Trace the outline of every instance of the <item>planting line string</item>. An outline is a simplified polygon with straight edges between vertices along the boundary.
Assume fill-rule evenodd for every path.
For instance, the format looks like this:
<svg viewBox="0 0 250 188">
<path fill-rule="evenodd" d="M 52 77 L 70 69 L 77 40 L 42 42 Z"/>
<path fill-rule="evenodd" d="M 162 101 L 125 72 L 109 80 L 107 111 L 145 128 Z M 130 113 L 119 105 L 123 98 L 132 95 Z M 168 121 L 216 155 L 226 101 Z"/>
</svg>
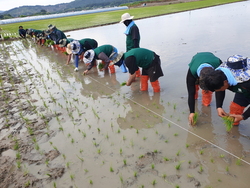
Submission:
<svg viewBox="0 0 250 188">
<path fill-rule="evenodd" d="M 250 165 L 250 162 L 247 161 L 226 150 L 219 146 L 211 142 L 200 136 L 185 128 L 169 119 L 159 114 L 144 106 L 130 98 L 125 96 L 125 98 L 126 98 L 134 103 L 135 103 L 143 108 L 148 110 L 149 111 L 162 118 L 170 122 L 180 128 L 186 131 L 194 136 L 195 136 L 206 142 L 219 149 L 240 160 L 249 165 Z M 89 76 L 91 79 L 100 84 L 106 87 L 115 92 L 116 90 L 113 89 L 106 85 L 105 85 L 92 77 L 93 76 Z"/>
</svg>

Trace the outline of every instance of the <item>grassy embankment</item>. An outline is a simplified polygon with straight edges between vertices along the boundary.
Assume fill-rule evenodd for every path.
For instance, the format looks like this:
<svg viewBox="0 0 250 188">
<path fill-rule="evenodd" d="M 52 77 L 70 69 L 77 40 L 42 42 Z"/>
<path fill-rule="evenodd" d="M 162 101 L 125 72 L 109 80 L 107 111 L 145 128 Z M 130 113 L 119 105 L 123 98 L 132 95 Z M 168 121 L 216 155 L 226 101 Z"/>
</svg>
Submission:
<svg viewBox="0 0 250 188">
<path fill-rule="evenodd" d="M 201 1 L 197 1 L 182 3 L 173 4 L 156 6 L 148 6 L 136 8 L 132 8 L 123 10 L 107 12 L 98 13 L 82 15 L 67 17 L 42 20 L 25 22 L 16 23 L 1 25 L 0 26 L 3 32 L 13 33 L 17 33 L 19 25 L 21 25 L 25 28 L 32 28 L 42 30 L 47 29 L 48 24 L 53 24 L 57 26 L 60 30 L 65 31 L 80 29 L 91 27 L 99 26 L 109 24 L 118 23 L 122 14 L 128 11 L 130 14 L 135 16 L 135 20 L 138 19 L 156 16 L 168 14 L 185 11 L 197 9 L 219 5 L 236 2 L 243 1 L 241 0 L 203 0 Z"/>
</svg>

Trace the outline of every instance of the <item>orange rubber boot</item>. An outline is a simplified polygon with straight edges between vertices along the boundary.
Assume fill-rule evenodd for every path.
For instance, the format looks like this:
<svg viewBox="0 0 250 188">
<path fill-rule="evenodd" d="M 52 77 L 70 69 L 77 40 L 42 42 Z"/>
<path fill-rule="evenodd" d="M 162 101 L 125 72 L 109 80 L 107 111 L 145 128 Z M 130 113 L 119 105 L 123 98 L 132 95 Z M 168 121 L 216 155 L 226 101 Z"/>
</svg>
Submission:
<svg viewBox="0 0 250 188">
<path fill-rule="evenodd" d="M 230 114 L 242 115 L 245 108 L 246 107 L 241 106 L 234 102 L 231 102 L 230 107 Z M 232 125 L 237 125 L 235 126 L 239 125 L 240 121 L 238 122 L 236 122 Z"/>
<path fill-rule="evenodd" d="M 195 95 L 194 99 L 198 99 L 198 97 L 199 85 L 195 85 Z"/>
<path fill-rule="evenodd" d="M 136 72 L 136 77 L 140 77 L 141 76 L 140 71 L 140 70 L 139 68 Z"/>
<path fill-rule="evenodd" d="M 151 84 L 153 88 L 154 92 L 160 92 L 160 87 L 159 82 L 157 79 L 155 82 L 151 82 Z"/>
<path fill-rule="evenodd" d="M 143 91 L 147 91 L 148 89 L 148 82 L 149 76 L 145 75 L 141 75 L 140 81 L 141 87 L 141 89 L 139 90 Z"/>
<path fill-rule="evenodd" d="M 209 106 L 212 100 L 212 93 L 214 92 L 202 90 L 202 104 L 205 106 Z"/>
<path fill-rule="evenodd" d="M 111 74 L 115 73 L 115 66 L 114 65 L 110 65 L 109 67 L 110 71 Z"/>
</svg>

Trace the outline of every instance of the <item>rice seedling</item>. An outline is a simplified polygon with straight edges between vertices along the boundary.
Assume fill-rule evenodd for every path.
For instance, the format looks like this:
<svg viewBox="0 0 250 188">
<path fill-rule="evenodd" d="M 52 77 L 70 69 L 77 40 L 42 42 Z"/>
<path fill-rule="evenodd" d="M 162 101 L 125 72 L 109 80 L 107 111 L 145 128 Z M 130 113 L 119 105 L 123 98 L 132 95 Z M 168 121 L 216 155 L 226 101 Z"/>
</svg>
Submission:
<svg viewBox="0 0 250 188">
<path fill-rule="evenodd" d="M 199 154 L 200 153 L 201 156 L 204 152 L 204 150 L 200 150 Z"/>
<path fill-rule="evenodd" d="M 164 180 L 167 176 L 165 172 L 163 175 L 162 173 L 162 177 Z"/>
<path fill-rule="evenodd" d="M 214 159 L 210 159 L 210 162 L 213 163 L 214 163 Z"/>
<path fill-rule="evenodd" d="M 200 173 L 203 172 L 203 168 L 201 164 L 199 167 L 199 171 Z"/>
<path fill-rule="evenodd" d="M 234 118 L 230 116 L 226 116 L 222 117 L 224 124 L 226 128 L 227 133 L 228 132 L 232 129 L 234 121 Z"/>
<path fill-rule="evenodd" d="M 54 148 L 57 152 L 58 150 L 59 149 L 55 146 L 53 146 L 53 150 Z"/>
<path fill-rule="evenodd" d="M 156 134 L 158 134 L 158 131 L 155 131 Z"/>
<path fill-rule="evenodd" d="M 198 118 L 198 114 L 199 113 L 195 112 L 193 117 L 193 121 L 192 126 L 195 126 L 197 122 Z"/>
<path fill-rule="evenodd" d="M 120 150 L 120 156 L 123 152 L 122 148 L 121 147 Z"/>
<path fill-rule="evenodd" d="M 56 182 L 53 182 L 53 187 L 56 188 L 57 187 Z"/>
<path fill-rule="evenodd" d="M 85 173 L 89 172 L 89 170 L 88 169 L 84 169 Z"/>
<path fill-rule="evenodd" d="M 179 162 L 175 167 L 176 170 L 180 170 L 181 164 L 181 162 Z"/>
<path fill-rule="evenodd" d="M 165 157 L 164 158 L 163 157 L 164 161 L 169 161 L 169 158 Z"/>
<path fill-rule="evenodd" d="M 41 149 L 40 148 L 38 144 L 39 143 L 35 143 L 35 148 L 37 151 Z"/>
<path fill-rule="evenodd" d="M 121 86 L 125 86 L 127 82 L 125 81 L 121 83 Z"/>
<path fill-rule="evenodd" d="M 114 172 L 114 170 L 112 166 L 110 168 L 110 172 Z"/>
<path fill-rule="evenodd" d="M 146 140 L 148 138 L 144 136 L 143 139 L 144 140 Z"/>
<path fill-rule="evenodd" d="M 178 153 L 177 151 L 176 156 L 179 156 L 180 154 L 180 150 L 178 150 Z"/>
<path fill-rule="evenodd" d="M 126 159 L 123 160 L 123 161 L 123 162 L 126 167 L 127 163 Z"/>
<path fill-rule="evenodd" d="M 151 169 L 154 169 L 155 167 L 155 165 L 153 164 L 151 164 Z"/>
<path fill-rule="evenodd" d="M 154 153 L 158 153 L 158 150 L 154 150 Z"/>
<path fill-rule="evenodd" d="M 46 166 L 50 165 L 49 164 L 49 159 L 46 159 L 45 162 Z"/>
<path fill-rule="evenodd" d="M 173 107 L 174 110 L 176 110 L 176 104 L 174 104 Z"/>
<path fill-rule="evenodd" d="M 63 159 L 65 160 L 66 159 L 66 155 L 64 154 L 62 154 Z"/>
<path fill-rule="evenodd" d="M 27 127 L 28 133 L 31 135 L 35 134 L 34 133 L 32 128 L 31 127 Z"/>
<path fill-rule="evenodd" d="M 93 182 L 90 178 L 89 182 L 92 186 Z"/>
<path fill-rule="evenodd" d="M 155 181 L 157 180 L 153 180 L 151 184 L 154 186 L 154 184 L 155 186 L 157 182 Z"/>
<path fill-rule="evenodd" d="M 96 141 L 94 141 L 93 144 L 96 148 L 97 146 L 98 145 Z"/>
<path fill-rule="evenodd" d="M 29 187 L 30 185 L 30 181 L 28 180 L 24 185 L 24 187 Z"/>
<path fill-rule="evenodd" d="M 21 161 L 19 160 L 17 160 L 16 163 L 18 169 L 22 168 L 21 167 Z"/>
<path fill-rule="evenodd" d="M 190 174 L 187 174 L 188 179 L 189 178 L 193 178 L 194 176 Z"/>
<path fill-rule="evenodd" d="M 105 139 L 109 139 L 109 137 L 108 132 L 105 137 L 107 138 Z"/>
<path fill-rule="evenodd" d="M 140 155 L 139 158 L 140 159 L 144 157 L 144 155 Z"/>
<path fill-rule="evenodd" d="M 186 144 L 186 148 L 190 147 L 189 146 L 189 144 Z"/>
<path fill-rule="evenodd" d="M 134 177 L 137 177 L 138 175 L 137 171 L 134 171 Z"/>
<path fill-rule="evenodd" d="M 163 141 L 166 143 L 168 143 L 168 140 Z"/>
<path fill-rule="evenodd" d="M 66 165 L 67 168 L 71 167 L 70 166 L 70 162 L 67 162 Z"/>
<path fill-rule="evenodd" d="M 92 108 L 92 110 L 96 118 L 97 117 L 99 120 L 100 118 L 95 110 Z"/>
<path fill-rule="evenodd" d="M 123 141 L 127 140 L 126 139 L 126 136 L 123 135 Z"/>
<path fill-rule="evenodd" d="M 175 188 L 179 188 L 180 186 L 179 185 L 175 185 Z"/>
<path fill-rule="evenodd" d="M 16 153 L 16 159 L 21 159 L 21 155 L 19 151 Z"/>
<path fill-rule="evenodd" d="M 220 158 L 224 158 L 226 156 L 224 154 L 220 154 Z"/>
<path fill-rule="evenodd" d="M 120 133 L 120 129 L 118 129 L 117 133 Z"/>
<path fill-rule="evenodd" d="M 133 148 L 134 145 L 134 141 L 132 140 L 131 139 L 130 143 Z"/>
<path fill-rule="evenodd" d="M 71 142 L 73 144 L 75 142 L 73 138 L 72 137 Z"/>
<path fill-rule="evenodd" d="M 70 177 L 71 181 L 73 181 L 75 177 L 75 175 L 71 174 L 70 173 Z"/>
<path fill-rule="evenodd" d="M 226 171 L 229 172 L 229 168 L 230 167 L 226 166 Z"/>
<path fill-rule="evenodd" d="M 137 135 L 139 132 L 139 130 L 137 128 L 136 131 Z"/>
<path fill-rule="evenodd" d="M 178 136 L 178 133 L 175 133 L 174 136 Z"/>
<path fill-rule="evenodd" d="M 241 161 L 243 161 L 241 159 L 237 159 L 236 161 L 236 165 L 241 166 L 242 165 Z"/>
<path fill-rule="evenodd" d="M 101 153 L 101 149 L 98 149 L 97 152 L 99 155 Z"/>
<path fill-rule="evenodd" d="M 82 136 L 85 138 L 86 137 L 86 133 L 84 132 L 82 132 Z"/>
<path fill-rule="evenodd" d="M 119 176 L 119 177 L 122 184 L 124 183 L 124 181 L 122 175 Z"/>
</svg>

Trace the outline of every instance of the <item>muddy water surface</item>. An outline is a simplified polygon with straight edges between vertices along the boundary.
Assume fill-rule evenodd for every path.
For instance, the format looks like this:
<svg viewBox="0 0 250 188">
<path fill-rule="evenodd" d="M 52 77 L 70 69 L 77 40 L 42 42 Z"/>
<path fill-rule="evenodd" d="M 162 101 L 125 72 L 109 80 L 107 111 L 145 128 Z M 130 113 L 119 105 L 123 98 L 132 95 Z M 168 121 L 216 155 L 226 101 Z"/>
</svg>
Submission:
<svg viewBox="0 0 250 188">
<path fill-rule="evenodd" d="M 247 39 L 250 25 L 247 19 L 250 15 L 250 1 L 232 4 L 135 21 L 141 31 L 141 47 L 151 49 L 160 55 L 165 76 L 160 79 L 161 93 L 153 93 L 151 85 L 148 92 L 140 92 L 139 79 L 129 87 L 119 85 L 129 77 L 117 68 L 116 75 L 98 71 L 95 67 L 88 76 L 83 76 L 82 72 L 87 67 L 81 62 L 79 72 L 74 72 L 73 64 L 66 66 L 66 56 L 56 49 L 38 46 L 30 40 L 24 40 L 9 42 L 1 42 L 1 53 L 0 62 L 2 67 L 1 74 L 3 81 L 1 85 L 1 130 L 0 134 L 1 142 L 1 187 L 116 187 L 244 187 L 248 187 L 250 181 L 248 177 L 250 158 L 250 135 L 249 120 L 242 122 L 239 127 L 234 127 L 231 132 L 227 133 L 222 121 L 217 115 L 214 100 L 209 108 L 202 106 L 200 97 L 197 101 L 196 109 L 199 113 L 199 119 L 196 128 L 189 127 L 187 120 L 188 115 L 187 96 L 185 78 L 190 60 L 197 52 L 208 51 L 212 52 L 224 61 L 229 55 L 238 54 L 248 56 L 250 45 Z M 125 51 L 125 38 L 124 34 L 125 26 L 120 24 L 106 26 L 65 33 L 75 39 L 79 39 L 88 37 L 96 39 L 100 45 L 105 44 L 112 44 L 120 51 Z M 227 92 L 224 108 L 228 111 L 228 107 L 233 97 L 233 93 Z"/>
</svg>

